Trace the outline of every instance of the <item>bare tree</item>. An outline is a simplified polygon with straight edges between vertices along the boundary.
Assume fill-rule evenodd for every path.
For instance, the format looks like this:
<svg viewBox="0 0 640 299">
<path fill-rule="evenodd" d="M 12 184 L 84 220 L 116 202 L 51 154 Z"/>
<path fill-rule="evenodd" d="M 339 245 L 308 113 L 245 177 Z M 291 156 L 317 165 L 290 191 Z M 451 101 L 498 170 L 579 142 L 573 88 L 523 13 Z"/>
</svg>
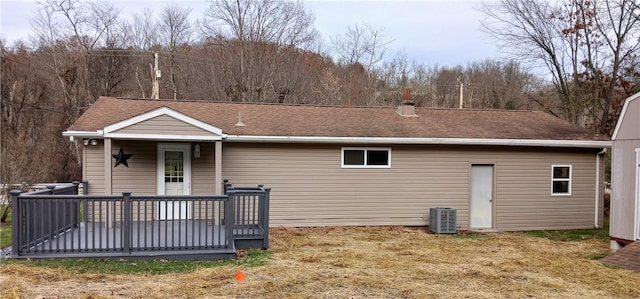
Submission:
<svg viewBox="0 0 640 299">
<path fill-rule="evenodd" d="M 614 122 L 610 116 L 617 117 L 619 110 L 611 111 L 623 97 L 615 92 L 621 84 L 621 66 L 633 58 L 633 53 L 640 48 L 638 18 L 634 2 L 626 0 L 568 0 L 551 2 L 538 0 L 510 1 L 503 0 L 495 4 L 485 4 L 480 10 L 488 17 L 482 26 L 489 34 L 498 40 L 502 48 L 520 59 L 538 63 L 542 62 L 548 69 L 553 79 L 553 83 L 560 98 L 565 117 L 575 123 L 592 127 L 596 132 L 610 134 Z"/>
<path fill-rule="evenodd" d="M 331 39 L 334 51 L 340 63 L 350 69 L 348 73 L 347 84 L 349 85 L 347 97 L 348 97 L 348 103 L 352 103 L 354 94 L 360 91 L 365 91 L 361 98 L 364 98 L 364 104 L 369 105 L 377 102 L 377 73 L 374 68 L 383 61 L 384 57 L 389 45 L 392 41 L 384 35 L 384 30 L 368 24 L 358 25 L 347 27 L 346 33 L 342 36 L 336 36 Z M 364 78 L 357 78 L 357 75 L 363 73 L 359 68 L 363 68 L 366 77 L 366 81 L 363 88 L 357 85 L 363 85 L 359 81 Z"/>
<path fill-rule="evenodd" d="M 129 44 L 135 49 L 142 50 L 149 50 L 160 43 L 159 32 L 159 25 L 155 20 L 153 11 L 149 7 L 145 7 L 141 13 L 132 13 L 132 18 L 131 22 L 127 24 L 126 33 L 128 33 Z"/>
<path fill-rule="evenodd" d="M 213 40 L 219 45 L 235 52 L 226 52 L 227 60 L 234 64 L 226 67 L 223 84 L 230 98 L 246 102 L 248 96 L 254 100 L 261 101 L 266 91 L 270 90 L 279 96 L 291 88 L 287 86 L 278 86 L 271 80 L 277 72 L 277 67 L 282 58 L 279 54 L 279 49 L 300 47 L 316 38 L 316 33 L 313 27 L 314 16 L 305 10 L 304 5 L 300 2 L 273 0 L 256 1 L 246 0 L 214 0 L 206 10 L 204 19 L 200 23 L 200 31 L 204 37 Z"/>
<path fill-rule="evenodd" d="M 65 173 L 77 176 L 81 150 L 75 143 L 71 144 L 66 139 L 59 135 L 60 131 L 66 129 L 99 95 L 115 93 L 118 85 L 122 83 L 127 73 L 124 69 L 125 64 L 111 48 L 124 45 L 118 40 L 124 36 L 115 28 L 119 25 L 118 12 L 112 4 L 101 2 L 84 2 L 69 0 L 58 1 L 50 0 L 41 3 L 36 16 L 32 21 L 32 28 L 36 35 L 36 43 L 40 53 L 37 57 L 40 68 L 46 69 L 51 79 L 47 82 L 57 88 L 52 88 L 49 96 L 56 99 L 50 109 L 55 110 L 60 115 L 51 118 L 45 128 L 53 132 L 48 148 L 42 150 L 54 150 L 51 154 L 56 157 L 50 160 L 60 164 L 56 168 L 66 169 Z M 48 153 L 42 156 L 51 157 Z M 61 180 L 66 176 L 60 175 Z"/>
<path fill-rule="evenodd" d="M 173 93 L 173 99 L 178 98 L 178 84 L 176 74 L 178 66 L 176 64 L 176 56 L 180 47 L 189 43 L 191 39 L 192 27 L 189 20 L 190 8 L 182 7 L 175 5 L 169 5 L 163 8 L 160 14 L 160 22 L 159 27 L 161 32 L 160 39 L 169 52 L 169 62 L 168 64 Z"/>
</svg>

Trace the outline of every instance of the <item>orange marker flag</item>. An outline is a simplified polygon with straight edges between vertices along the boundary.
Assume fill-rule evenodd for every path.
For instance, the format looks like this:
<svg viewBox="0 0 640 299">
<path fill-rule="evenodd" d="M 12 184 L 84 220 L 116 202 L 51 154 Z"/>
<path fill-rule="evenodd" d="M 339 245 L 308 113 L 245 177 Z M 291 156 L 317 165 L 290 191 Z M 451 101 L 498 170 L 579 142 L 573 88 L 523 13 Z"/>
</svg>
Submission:
<svg viewBox="0 0 640 299">
<path fill-rule="evenodd" d="M 245 275 L 243 271 L 239 270 L 237 270 L 236 276 L 236 280 L 240 283 L 242 283 L 244 281 L 245 277 Z"/>
</svg>

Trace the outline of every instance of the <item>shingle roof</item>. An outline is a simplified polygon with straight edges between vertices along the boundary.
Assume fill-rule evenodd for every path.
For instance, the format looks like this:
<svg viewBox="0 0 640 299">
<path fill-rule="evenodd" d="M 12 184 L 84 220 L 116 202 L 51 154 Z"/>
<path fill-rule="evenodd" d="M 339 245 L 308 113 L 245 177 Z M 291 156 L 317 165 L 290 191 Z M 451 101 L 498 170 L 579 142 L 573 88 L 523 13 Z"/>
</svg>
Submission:
<svg viewBox="0 0 640 299">
<path fill-rule="evenodd" d="M 227 135 L 278 136 L 347 137 L 377 137 L 509 139 L 565 140 L 605 141 L 607 138 L 543 112 L 535 111 L 448 109 L 415 108 L 417 117 L 404 117 L 398 114 L 394 107 L 346 107 L 242 103 L 128 99 L 101 97 L 73 124 L 69 127 L 67 131 L 98 131 L 107 126 L 164 106 L 219 128 Z M 240 115 L 245 127 L 234 126 L 238 121 Z"/>
</svg>

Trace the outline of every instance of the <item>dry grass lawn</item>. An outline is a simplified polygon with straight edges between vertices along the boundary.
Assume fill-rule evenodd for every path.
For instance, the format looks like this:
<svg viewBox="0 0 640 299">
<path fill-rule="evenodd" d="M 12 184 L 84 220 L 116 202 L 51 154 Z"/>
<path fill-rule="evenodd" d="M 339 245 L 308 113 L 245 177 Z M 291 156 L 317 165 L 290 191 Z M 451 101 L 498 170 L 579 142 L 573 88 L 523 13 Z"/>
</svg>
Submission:
<svg viewBox="0 0 640 299">
<path fill-rule="evenodd" d="M 2 266 L 0 270 L 0 297 L 5 298 L 533 298 L 627 298 L 640 297 L 640 273 L 607 267 L 590 257 L 600 256 L 608 251 L 608 242 L 604 240 L 589 240 L 576 242 L 556 241 L 514 233 L 464 236 L 429 235 L 422 229 L 397 227 L 341 228 L 281 229 L 272 230 L 271 244 L 272 258 L 265 266 L 240 268 L 246 273 L 246 280 L 240 284 L 235 279 L 237 267 L 231 265 L 202 269 L 187 273 L 155 275 L 127 275 L 77 274 L 67 270 L 11 264 Z"/>
</svg>

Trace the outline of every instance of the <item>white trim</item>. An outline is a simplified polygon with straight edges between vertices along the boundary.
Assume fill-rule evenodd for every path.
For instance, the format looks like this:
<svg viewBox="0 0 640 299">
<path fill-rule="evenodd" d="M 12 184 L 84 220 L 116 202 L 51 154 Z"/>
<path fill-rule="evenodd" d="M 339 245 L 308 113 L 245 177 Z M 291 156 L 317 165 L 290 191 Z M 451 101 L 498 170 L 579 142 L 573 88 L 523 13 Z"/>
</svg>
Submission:
<svg viewBox="0 0 640 299">
<path fill-rule="evenodd" d="M 626 114 L 627 108 L 630 104 L 630 102 L 640 97 L 640 92 L 636 93 L 636 94 L 632 95 L 626 99 L 621 112 L 615 128 L 613 134 L 611 138 L 611 140 L 615 140 L 617 139 L 617 135 Z"/>
<path fill-rule="evenodd" d="M 84 138 L 102 138 L 103 136 L 102 131 L 98 130 L 100 131 L 66 131 L 62 132 L 62 135 L 66 137 L 67 136 L 71 137 L 71 136 L 75 137 Z"/>
<path fill-rule="evenodd" d="M 168 135 L 160 134 L 138 134 L 116 133 L 105 133 L 104 136 L 105 138 L 124 139 L 147 140 L 152 140 L 175 141 L 217 141 L 222 140 L 222 136 L 218 136 L 210 135 L 212 136 L 200 135 L 174 135 L 166 134 Z"/>
<path fill-rule="evenodd" d="M 551 174 L 551 195 L 554 196 L 570 196 L 572 193 L 572 165 L 552 165 Z M 553 188 L 553 183 L 556 181 L 566 181 L 569 183 L 568 186 L 568 193 L 554 193 Z M 569 169 L 569 178 L 565 179 L 566 178 L 554 178 L 554 168 L 556 168 L 557 167 L 568 167 Z"/>
<path fill-rule="evenodd" d="M 222 130 L 214 126 L 208 124 L 196 119 L 174 110 L 164 106 L 148 112 L 147 112 L 125 120 L 116 123 L 105 127 L 104 130 L 105 135 L 135 124 L 160 116 L 165 115 L 169 116 L 214 134 L 218 135 L 222 135 Z"/>
<path fill-rule="evenodd" d="M 191 153 L 190 155 L 191 148 L 190 144 L 178 143 L 157 143 L 157 195 L 165 195 L 164 174 L 164 151 L 169 150 L 180 151 L 184 151 L 184 187 L 183 191 L 184 195 L 191 195 Z"/>
<path fill-rule="evenodd" d="M 341 147 L 341 168 L 391 168 L 391 154 L 392 156 L 391 148 L 385 147 L 384 148 L 380 147 Z M 364 165 L 344 165 L 344 150 L 360 150 L 364 151 Z M 366 164 L 368 152 L 369 150 L 380 151 L 387 151 L 388 153 L 387 165 L 368 165 Z"/>
<path fill-rule="evenodd" d="M 605 153 L 606 153 L 607 149 L 603 148 L 600 152 L 596 153 L 596 172 L 595 183 L 596 181 L 595 188 L 595 200 L 594 204 L 595 208 L 594 215 L 594 227 L 596 228 L 600 228 L 599 221 L 599 206 L 601 186 L 600 185 L 600 167 L 601 161 L 600 156 Z"/>
<path fill-rule="evenodd" d="M 635 176 L 635 219 L 634 232 L 634 236 L 636 240 L 640 240 L 640 148 L 635 148 L 636 156 L 636 160 L 635 169 L 636 167 Z"/>
<path fill-rule="evenodd" d="M 287 143 L 338 143 L 361 144 L 431 144 L 458 145 L 498 145 L 521 146 L 567 147 L 594 148 L 608 148 L 612 146 L 612 141 L 570 140 L 549 140 L 527 139 L 492 139 L 470 138 L 420 138 L 398 137 L 334 137 L 312 136 L 267 136 L 245 135 L 227 135 L 226 140 L 230 142 L 269 142 L 276 143 L 280 142 Z"/>
<path fill-rule="evenodd" d="M 486 145 L 529 146 L 558 147 L 597 148 L 612 148 L 612 141 L 574 140 L 555 140 L 533 139 L 493 139 L 471 138 L 424 138 L 402 137 L 343 137 L 321 136 L 270 136 L 248 135 L 229 135 L 221 133 L 216 136 L 200 136 L 192 135 L 188 136 L 178 135 L 144 134 L 123 134 L 106 132 L 106 127 L 104 134 L 102 130 L 94 131 L 67 131 L 63 132 L 63 136 L 70 136 L 94 138 L 99 138 L 106 137 L 128 139 L 169 140 L 201 141 L 214 140 L 225 140 L 229 142 L 261 142 L 284 143 L 339 143 L 362 144 L 430 144 L 455 145 Z"/>
</svg>

